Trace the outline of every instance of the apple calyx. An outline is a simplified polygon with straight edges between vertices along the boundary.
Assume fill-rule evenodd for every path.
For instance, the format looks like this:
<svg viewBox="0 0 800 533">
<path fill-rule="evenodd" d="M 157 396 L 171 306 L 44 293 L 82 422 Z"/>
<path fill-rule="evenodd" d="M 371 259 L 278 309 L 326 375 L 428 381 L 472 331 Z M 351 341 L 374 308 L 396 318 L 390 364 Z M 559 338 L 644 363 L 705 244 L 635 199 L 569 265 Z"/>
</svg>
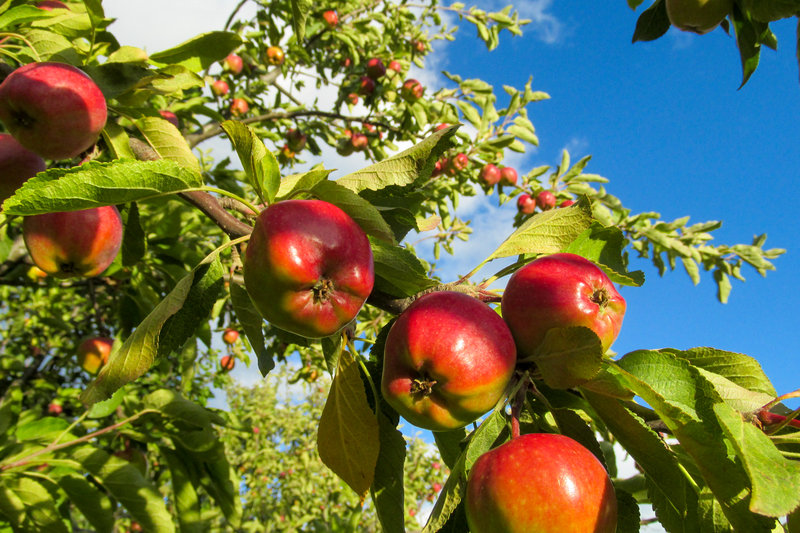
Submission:
<svg viewBox="0 0 800 533">
<path fill-rule="evenodd" d="M 330 298 L 331 294 L 334 290 L 334 284 L 332 280 L 326 278 L 322 278 L 316 283 L 312 289 L 313 297 L 315 304 L 327 302 Z"/>
<path fill-rule="evenodd" d="M 427 378 L 413 380 L 410 390 L 411 394 L 420 394 L 424 397 L 430 396 L 433 392 L 433 388 L 437 383 L 437 381 Z"/>
<path fill-rule="evenodd" d="M 594 303 L 598 305 L 601 309 L 605 309 L 608 306 L 610 299 L 608 292 L 604 287 L 596 288 L 589 299 Z"/>
</svg>

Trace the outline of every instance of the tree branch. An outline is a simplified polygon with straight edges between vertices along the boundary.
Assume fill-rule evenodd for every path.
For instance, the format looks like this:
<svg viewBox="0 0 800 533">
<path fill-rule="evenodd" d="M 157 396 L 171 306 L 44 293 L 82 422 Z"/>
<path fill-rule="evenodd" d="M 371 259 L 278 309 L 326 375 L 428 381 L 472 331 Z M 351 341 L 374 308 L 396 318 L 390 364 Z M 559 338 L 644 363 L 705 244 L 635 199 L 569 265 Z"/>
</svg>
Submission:
<svg viewBox="0 0 800 533">
<path fill-rule="evenodd" d="M 379 291 L 375 290 L 371 293 L 366 302 L 374 307 L 395 315 L 399 315 L 415 301 L 422 296 L 435 292 L 444 291 L 450 291 L 463 293 L 475 298 L 485 303 L 496 303 L 501 301 L 501 297 L 495 294 L 472 285 L 464 285 L 457 282 L 438 285 L 424 290 L 410 297 L 398 299 Z"/>
</svg>

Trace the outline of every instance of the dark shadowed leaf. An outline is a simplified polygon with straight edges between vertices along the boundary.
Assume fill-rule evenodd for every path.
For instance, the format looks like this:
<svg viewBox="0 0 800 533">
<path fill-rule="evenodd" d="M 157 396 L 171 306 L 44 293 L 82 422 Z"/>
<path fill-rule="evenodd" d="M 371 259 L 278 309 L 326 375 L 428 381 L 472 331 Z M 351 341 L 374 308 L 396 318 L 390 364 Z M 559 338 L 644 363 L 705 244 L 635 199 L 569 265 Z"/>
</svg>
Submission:
<svg viewBox="0 0 800 533">
<path fill-rule="evenodd" d="M 580 327 L 554 328 L 547 331 L 544 340 L 535 353 L 526 360 L 535 362 L 547 386 L 557 389 L 566 389 L 584 384 L 596 376 L 600 370 L 603 358 L 602 346 L 599 338 L 590 328 Z"/>
<path fill-rule="evenodd" d="M 234 307 L 237 319 L 242 326 L 249 342 L 251 346 L 257 355 L 259 370 L 264 377 L 276 366 L 265 346 L 265 341 L 263 331 L 263 326 L 264 320 L 253 304 L 247 291 L 243 287 L 233 282 L 230 286 L 231 301 Z"/>
<path fill-rule="evenodd" d="M 650 41 L 658 39 L 666 33 L 670 28 L 671 24 L 666 11 L 666 0 L 657 0 L 654 4 L 642 13 L 637 21 L 636 28 L 632 40 L 633 43 L 640 41 Z"/>
<path fill-rule="evenodd" d="M 385 414 L 379 411 L 378 415 L 380 443 L 380 448 L 371 492 L 383 531 L 390 533 L 405 533 L 404 522 L 405 515 L 403 477 L 406 452 L 406 444 L 402 434 L 398 431 Z"/>
</svg>

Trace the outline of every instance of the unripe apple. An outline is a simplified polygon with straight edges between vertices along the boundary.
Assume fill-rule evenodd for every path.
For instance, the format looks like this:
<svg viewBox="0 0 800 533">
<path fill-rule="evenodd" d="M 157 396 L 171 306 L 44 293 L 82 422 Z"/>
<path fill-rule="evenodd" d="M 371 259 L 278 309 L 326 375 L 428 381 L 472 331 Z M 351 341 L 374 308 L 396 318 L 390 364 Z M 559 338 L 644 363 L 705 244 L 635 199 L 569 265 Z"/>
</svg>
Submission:
<svg viewBox="0 0 800 533">
<path fill-rule="evenodd" d="M 373 93 L 375 89 L 375 81 L 371 78 L 367 76 L 362 76 L 360 79 L 358 93 L 365 96 L 369 95 Z"/>
<path fill-rule="evenodd" d="M 538 434 L 522 435 L 480 456 L 470 470 L 466 487 L 465 508 L 470 533 L 615 533 L 617 525 L 617 503 L 613 485 L 604 467 L 592 453 L 571 438 L 557 434 Z"/>
<path fill-rule="evenodd" d="M 541 192 L 537 195 L 536 201 L 536 205 L 543 211 L 553 209 L 556 204 L 556 198 L 554 194 L 550 191 L 545 190 Z"/>
<path fill-rule="evenodd" d="M 367 136 L 362 133 L 358 132 L 354 132 L 351 139 L 351 143 L 354 150 L 359 152 L 365 150 L 368 145 L 369 140 Z"/>
<path fill-rule="evenodd" d="M 49 414 L 55 415 L 59 415 L 63 412 L 63 408 L 61 404 L 53 402 L 48 405 L 48 409 L 47 410 Z"/>
<path fill-rule="evenodd" d="M 591 329 L 601 340 L 603 352 L 607 351 L 619 334 L 627 304 L 606 274 L 592 262 L 578 255 L 567 253 L 559 253 L 539 258 L 516 271 L 508 281 L 501 303 L 502 315 L 514 337 L 520 358 L 533 354 L 544 339 L 548 329 L 582 326 Z"/>
<path fill-rule="evenodd" d="M 266 51 L 266 58 L 268 63 L 275 66 L 282 65 L 285 59 L 285 55 L 283 51 L 280 47 L 276 46 L 269 46 Z"/>
<path fill-rule="evenodd" d="M 46 163 L 40 156 L 24 147 L 9 134 L 0 134 L 0 203 L 11 196 L 29 179 L 37 174 L 46 170 Z"/>
<path fill-rule="evenodd" d="M 224 331 L 222 339 L 225 344 L 232 345 L 238 341 L 239 337 L 239 332 L 235 329 L 229 328 Z"/>
<path fill-rule="evenodd" d="M 160 110 L 159 112 L 161 116 L 172 124 L 177 128 L 179 128 L 179 119 L 175 113 L 167 110 Z"/>
<path fill-rule="evenodd" d="M 92 337 L 84 340 L 79 346 L 77 350 L 77 358 L 79 366 L 89 373 L 95 375 L 103 365 L 107 363 L 113 346 L 113 339 L 102 337 Z"/>
<path fill-rule="evenodd" d="M 500 170 L 500 178 L 499 183 L 502 185 L 512 186 L 516 185 L 517 179 L 518 178 L 517 171 L 513 168 L 509 167 L 505 167 Z"/>
<path fill-rule="evenodd" d="M 290 149 L 295 152 L 299 152 L 303 150 L 305 146 L 307 141 L 307 137 L 301 130 L 297 129 L 290 129 L 286 135 L 287 142 Z"/>
<path fill-rule="evenodd" d="M 235 358 L 229 355 L 225 355 L 220 359 L 220 364 L 222 371 L 226 373 L 233 370 L 235 366 Z"/>
<path fill-rule="evenodd" d="M 534 213 L 537 205 L 536 201 L 529 195 L 523 192 L 517 199 L 517 207 L 519 211 L 524 214 L 530 214 Z"/>
<path fill-rule="evenodd" d="M 493 164 L 489 163 L 484 166 L 479 175 L 479 179 L 489 186 L 494 186 L 500 181 L 501 177 L 501 172 L 499 168 Z"/>
<path fill-rule="evenodd" d="M 401 97 L 407 101 L 412 103 L 422 97 L 425 89 L 416 79 L 409 79 L 404 82 L 400 92 Z"/>
<path fill-rule="evenodd" d="M 338 14 L 334 11 L 330 10 L 323 13 L 323 20 L 326 26 L 330 29 L 334 28 L 338 25 L 339 21 Z"/>
<path fill-rule="evenodd" d="M 402 72 L 402 68 L 401 64 L 397 61 L 395 60 L 391 60 L 387 68 L 397 73 Z"/>
<path fill-rule="evenodd" d="M 64 3 L 58 0 L 43 0 L 36 3 L 37 8 L 49 11 L 53 9 L 69 9 L 69 7 Z"/>
<path fill-rule="evenodd" d="M 666 0 L 666 11 L 671 24 L 682 30 L 702 34 L 708 33 L 719 25 L 733 10 L 733 0 Z"/>
<path fill-rule="evenodd" d="M 241 73 L 243 69 L 243 61 L 241 57 L 235 54 L 229 54 L 223 61 L 223 69 L 229 72 L 234 75 L 237 75 Z"/>
<path fill-rule="evenodd" d="M 434 431 L 444 431 L 463 427 L 476 420 L 492 408 L 501 397 L 514 371 L 516 356 L 513 338 L 505 323 L 491 307 L 476 299 L 460 292 L 439 291 L 422 296 L 412 303 L 395 321 L 386 340 L 381 387 L 382 396 L 396 411 L 413 425 Z"/>
<path fill-rule="evenodd" d="M 240 117 L 245 115 L 249 111 L 249 107 L 248 103 L 244 99 L 238 98 L 234 98 L 231 103 L 230 107 L 231 115 L 235 117 Z"/>
<path fill-rule="evenodd" d="M 142 476 L 147 476 L 148 464 L 146 453 L 140 449 L 127 447 L 125 450 L 115 451 L 113 455 L 130 463 L 140 472 Z"/>
<path fill-rule="evenodd" d="M 82 277 L 93 277 L 103 272 L 115 259 L 122 242 L 123 227 L 120 215 L 115 206 L 103 206 L 85 210 L 66 212 L 49 213 L 24 217 L 22 234 L 27 249 L 33 262 L 46 273 L 57 278 Z"/>
<path fill-rule="evenodd" d="M 374 282 L 374 270 L 372 252 L 366 233 L 343 211 L 331 203 L 317 200 L 287 200 L 271 204 L 261 212 L 256 222 L 245 254 L 244 271 L 245 286 L 256 308 L 273 326 L 310 338 L 327 337 L 339 331 L 355 318 L 372 290 Z"/>
<path fill-rule="evenodd" d="M 568 207 L 575 204 L 575 201 L 570 199 L 569 199 L 562 201 L 559 205 L 560 208 Z"/>
<path fill-rule="evenodd" d="M 0 120 L 12 136 L 21 144 L 46 159 L 60 160 L 74 158 L 90 148 L 97 140 L 105 125 L 107 116 L 106 101 L 98 86 L 85 74 L 77 68 L 61 63 L 44 62 L 28 64 L 15 70 L 0 85 Z"/>
<path fill-rule="evenodd" d="M 211 86 L 211 90 L 214 95 L 219 97 L 220 96 L 226 96 L 229 92 L 229 86 L 227 82 L 223 80 L 216 80 Z"/>
<path fill-rule="evenodd" d="M 354 105 L 358 104 L 359 100 L 359 96 L 354 93 L 350 93 L 347 97 L 346 99 L 350 105 Z"/>
<path fill-rule="evenodd" d="M 382 62 L 380 58 L 373 58 L 368 60 L 366 66 L 366 72 L 369 77 L 376 80 L 381 77 L 385 75 L 386 69 Z"/>
</svg>

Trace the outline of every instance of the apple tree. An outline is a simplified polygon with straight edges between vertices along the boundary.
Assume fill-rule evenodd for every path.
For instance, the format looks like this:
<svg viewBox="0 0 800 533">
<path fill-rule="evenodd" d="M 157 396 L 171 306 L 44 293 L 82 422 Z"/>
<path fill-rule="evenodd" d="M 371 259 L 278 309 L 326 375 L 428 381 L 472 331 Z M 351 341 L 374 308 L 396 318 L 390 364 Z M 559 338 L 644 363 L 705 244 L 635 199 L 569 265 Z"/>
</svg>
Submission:
<svg viewBox="0 0 800 533">
<path fill-rule="evenodd" d="M 590 506 L 570 511 L 602 531 L 639 531 L 639 503 L 650 503 L 666 531 L 781 531 L 784 516 L 793 532 L 800 498 L 797 422 L 754 358 L 711 348 L 639 350 L 618 357 L 609 351 L 626 309 L 614 285 L 636 288 L 646 281 L 634 264 L 650 259 L 662 275 L 680 265 L 696 283 L 708 271 L 723 303 L 748 266 L 765 275 L 783 249 L 765 249 L 765 234 L 748 244 L 714 244 L 717 222 L 662 221 L 655 212 L 634 213 L 609 191 L 609 178 L 586 172 L 590 157 L 574 161 L 566 151 L 558 166 L 517 169 L 503 163 L 505 156 L 539 144 L 528 110 L 550 96 L 532 87 L 495 86 L 447 72 L 443 88 L 426 87 L 415 78 L 436 40 L 453 40 L 458 23 L 472 26 L 490 51 L 526 26 L 512 6 L 493 13 L 460 4 L 333 1 L 323 6 L 303 0 L 259 1 L 254 18 L 240 17 L 241 2 L 221 28 L 154 54 L 118 41 L 100 0 L 27 2 L 8 0 L 1 5 L 0 163 L 3 197 L 0 233 L 0 344 L 0 527 L 12 531 L 418 531 L 417 512 L 432 504 L 423 531 L 556 531 L 542 505 L 573 505 L 553 488 L 566 479 Z M 459 279 L 440 279 L 435 272 L 473 231 L 457 213 L 460 200 L 480 194 L 518 212 L 504 242 Z M 533 461 L 546 444 L 553 455 L 578 446 L 581 458 L 536 484 L 515 477 L 492 479 L 492 507 L 474 504 L 484 464 L 519 454 Z M 240 361 L 266 378 L 253 389 L 235 385 L 226 373 Z M 434 429 L 435 449 L 398 431 L 401 413 L 410 423 Z M 621 447 L 637 462 L 638 475 L 619 478 L 614 450 Z M 340 176 L 326 168 L 333 152 L 358 162 L 359 170 Z M 733 20 L 762 20 L 752 4 L 735 1 Z M 500 362 L 495 368 L 462 348 L 480 344 Z M 209 408 L 213 388 L 227 390 L 229 410 Z M 578 287 L 583 299 L 547 299 L 546 294 Z M 204 142 L 226 138 L 232 155 L 213 153 Z M 548 320 L 532 320 L 531 300 L 549 308 Z M 670 10 L 670 1 L 658 0 L 650 11 Z M 426 255 L 419 239 L 434 241 Z"/>
</svg>

